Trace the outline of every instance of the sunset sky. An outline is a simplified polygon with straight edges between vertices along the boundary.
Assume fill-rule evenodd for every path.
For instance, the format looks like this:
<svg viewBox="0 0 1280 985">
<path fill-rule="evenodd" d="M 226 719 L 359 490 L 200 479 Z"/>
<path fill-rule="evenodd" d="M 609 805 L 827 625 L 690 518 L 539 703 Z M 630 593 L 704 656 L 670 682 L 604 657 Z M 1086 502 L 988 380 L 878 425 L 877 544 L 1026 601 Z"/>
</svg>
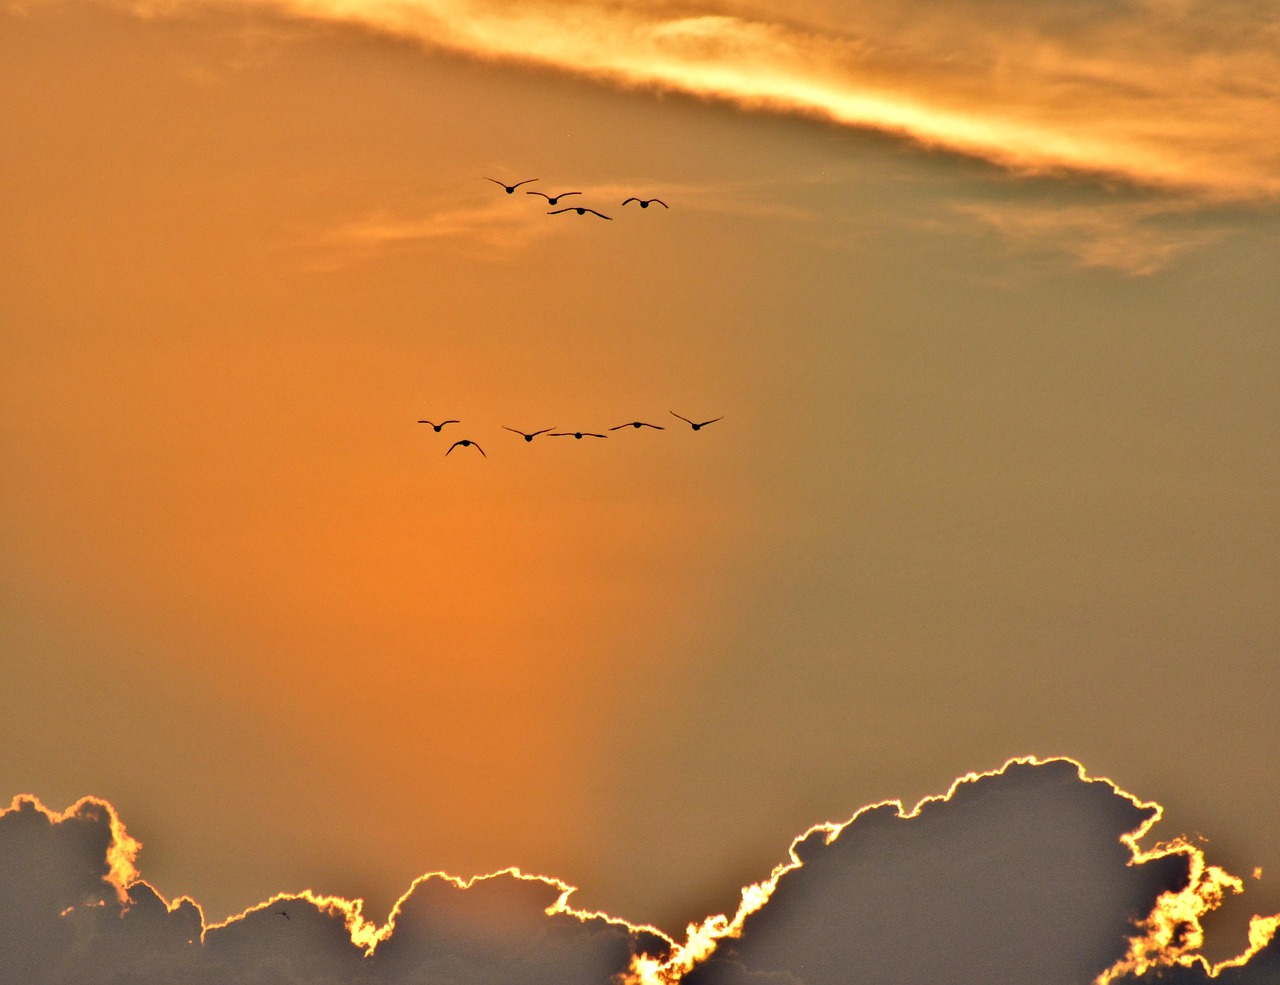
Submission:
<svg viewBox="0 0 1280 985">
<path fill-rule="evenodd" d="M 1280 13 L 1265 1 L 697 0 L 13 1 L 0 5 L 0 804 L 29 793 L 57 812 L 90 795 L 110 802 L 143 848 L 137 866 L 163 897 L 191 896 L 215 922 L 283 892 L 358 898 L 377 922 L 424 872 L 471 877 L 515 866 L 577 887 L 572 903 L 682 938 L 685 924 L 736 911 L 743 887 L 767 878 L 799 834 L 890 798 L 911 806 L 1012 758 L 1067 756 L 1163 812 L 1154 837 L 1184 837 L 1243 884 L 1206 923 L 1216 959 L 1242 952 L 1249 916 L 1280 913 L 1280 525 Z M 608 440 L 516 436 L 503 428 L 606 432 Z M 556 214 L 537 190 L 606 215 Z M 539 179 L 509 195 L 489 179 Z M 720 421 L 695 433 L 671 413 Z M 418 419 L 461 419 L 435 434 Z M 608 428 L 641 419 L 666 430 Z"/>
</svg>

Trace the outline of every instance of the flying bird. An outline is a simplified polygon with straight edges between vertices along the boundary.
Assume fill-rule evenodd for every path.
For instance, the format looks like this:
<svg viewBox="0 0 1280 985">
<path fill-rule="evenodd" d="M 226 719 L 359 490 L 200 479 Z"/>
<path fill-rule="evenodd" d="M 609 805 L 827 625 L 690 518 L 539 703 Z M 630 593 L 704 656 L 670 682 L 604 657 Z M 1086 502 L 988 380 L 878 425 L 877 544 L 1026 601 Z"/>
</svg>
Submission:
<svg viewBox="0 0 1280 985">
<path fill-rule="evenodd" d="M 695 432 L 705 426 L 723 419 L 723 416 L 713 419 L 701 422 L 695 422 L 672 411 L 672 415 L 688 423 Z"/>
<path fill-rule="evenodd" d="M 530 442 L 538 435 L 552 431 L 554 426 L 549 428 L 539 430 L 531 433 L 527 433 L 511 427 L 503 426 L 505 429 L 522 436 L 526 442 Z"/>
<path fill-rule="evenodd" d="M 607 219 L 611 220 L 611 217 L 604 215 L 593 209 L 585 207 L 568 207 L 556 210 L 546 213 L 549 215 L 559 214 L 565 212 L 575 212 L 580 215 L 584 215 L 589 212 L 594 215 L 598 216 L 603 219 Z"/>
<path fill-rule="evenodd" d="M 566 432 L 560 433 L 552 433 L 552 436 L 569 436 L 578 439 L 585 437 L 607 438 L 607 435 L 597 433 L 583 432 Z"/>
<path fill-rule="evenodd" d="M 537 191 L 527 191 L 526 194 L 531 195 L 538 195 L 544 197 L 550 205 L 554 206 L 558 204 L 559 199 L 565 197 L 573 195 L 581 195 L 582 191 L 574 191 L 559 193 L 554 196 L 549 195 L 543 192 Z"/>
<path fill-rule="evenodd" d="M 665 429 L 664 427 L 645 422 L 637 421 L 633 421 L 609 429 L 610 431 L 617 430 L 628 427 L 638 429 L 642 427 L 646 427 L 661 430 Z"/>
<path fill-rule="evenodd" d="M 279 910 L 281 911 L 276 911 L 278 915 L 282 916 L 287 920 L 291 920 L 288 913 L 284 910 Z"/>
<path fill-rule="evenodd" d="M 445 425 L 453 423 L 459 423 L 459 420 L 447 420 L 437 423 L 426 420 L 420 420 L 416 423 L 430 425 L 436 432 L 440 432 Z"/>
<path fill-rule="evenodd" d="M 461 439 L 453 444 L 446 452 L 446 457 L 455 448 L 459 446 L 466 447 L 474 447 L 481 453 L 483 457 L 487 457 L 482 448 L 474 441 L 470 439 Z"/>
<path fill-rule="evenodd" d="M 642 199 L 635 197 L 630 197 L 621 204 L 624 206 L 630 202 L 638 202 L 641 208 L 647 209 L 651 203 L 656 203 L 661 205 L 665 208 L 670 208 L 665 202 L 657 198 L 647 199 Z"/>
<path fill-rule="evenodd" d="M 514 193 L 517 188 L 524 184 L 539 180 L 540 179 L 527 179 L 508 186 L 505 182 L 486 177 L 485 180 L 489 180 L 502 186 L 509 195 Z"/>
</svg>

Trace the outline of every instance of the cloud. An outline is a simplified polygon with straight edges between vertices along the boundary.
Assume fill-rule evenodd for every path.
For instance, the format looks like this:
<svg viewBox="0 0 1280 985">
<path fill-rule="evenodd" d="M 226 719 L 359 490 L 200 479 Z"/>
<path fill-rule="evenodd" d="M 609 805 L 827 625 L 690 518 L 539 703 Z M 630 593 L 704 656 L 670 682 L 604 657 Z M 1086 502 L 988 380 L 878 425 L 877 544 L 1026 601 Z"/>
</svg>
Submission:
<svg viewBox="0 0 1280 985">
<path fill-rule="evenodd" d="M 548 224 L 541 210 L 511 208 L 505 202 L 457 206 L 433 211 L 419 216 L 394 215 L 387 213 L 371 215 L 342 224 L 325 237 L 322 246 L 367 252 L 399 247 L 407 247 L 436 240 L 445 240 L 471 244 L 475 256 L 483 257 L 518 249 L 537 239 L 554 234 L 557 228 Z"/>
<path fill-rule="evenodd" d="M 811 116 L 847 126 L 896 134 L 926 146 L 976 157 L 1017 171 L 1085 173 L 1219 198 L 1274 199 L 1280 190 L 1280 24 L 1271 5 L 1240 0 L 1226 4 L 1201 0 L 1056 4 L 979 0 L 945 5 L 909 0 L 857 4 L 737 2 L 633 5 L 597 0 L 242 0 L 307 18 L 350 23 L 467 55 L 547 66 L 619 85 L 669 90 L 728 101 L 740 107 Z M 175 7 L 140 0 L 132 7 L 150 16 Z"/>
<path fill-rule="evenodd" d="M 1179 984 L 1214 978 L 1245 985 L 1274 981 L 1279 962 L 1274 936 L 1280 917 L 1255 918 L 1249 952 L 1215 966 L 1202 958 L 1200 918 L 1241 887 L 1239 880 L 1206 862 L 1199 849 L 1179 839 L 1143 850 L 1139 845 L 1162 813 L 1066 760 L 1024 760 L 956 781 L 947 796 L 927 799 L 908 814 L 897 802 L 869 806 L 843 824 L 816 825 L 792 844 L 789 859 L 764 882 L 746 888 L 738 914 L 708 918 L 678 947 L 656 930 L 569 906 L 573 889 L 557 880 L 508 870 L 464 881 L 438 872 L 417 879 L 380 927 L 363 917 L 361 903 L 306 891 L 278 895 L 219 924 L 205 926 L 199 906 L 190 899 L 164 900 L 133 867 L 139 850 L 109 803 L 88 797 L 59 814 L 21 795 L 0 818 L 0 979 L 44 985 L 160 985 L 178 981 L 195 985 L 579 985 L 615 982 L 647 983 L 817 985 L 848 982 L 1105 983 L 1160 972 Z"/>
<path fill-rule="evenodd" d="M 765 882 L 746 889 L 736 915 L 714 917 L 690 931 L 690 940 L 663 966 L 639 965 L 637 981 L 652 984 L 679 974 L 686 985 L 885 983 L 1102 982 L 1122 979 L 1131 970 L 1192 966 L 1204 960 L 1192 952 L 1204 942 L 1199 919 L 1241 885 L 1234 877 L 1206 863 L 1199 849 L 1179 838 L 1144 851 L 1138 844 L 1160 817 L 1161 807 L 1135 799 L 1106 780 L 1089 779 L 1072 760 L 1014 760 L 996 773 L 961 778 L 945 797 L 926 799 L 908 814 L 897 801 L 867 807 L 845 823 L 816 825 L 793 843 L 789 860 Z M 1255 921 L 1254 950 L 1261 950 L 1276 927 L 1274 917 Z M 1152 932 L 1172 924 L 1177 930 L 1171 939 Z"/>
<path fill-rule="evenodd" d="M 1190 204 L 1164 201 L 1082 205 L 990 203 L 972 203 L 953 206 L 955 212 L 995 230 L 1017 249 L 1035 252 L 1064 253 L 1082 267 L 1110 270 L 1134 276 L 1147 276 L 1165 268 L 1185 252 L 1220 241 L 1227 234 L 1225 229 L 1179 221 L 1190 209 Z"/>
<path fill-rule="evenodd" d="M 450 249 L 465 249 L 470 257 L 482 260 L 500 260 L 534 243 L 557 235 L 563 236 L 582 228 L 571 221 L 576 217 L 547 217 L 551 206 L 541 198 L 509 198 L 498 189 L 496 194 L 487 193 L 417 214 L 384 210 L 342 223 L 322 235 L 312 246 L 316 268 L 327 269 L 355 257 L 402 249 L 414 249 L 436 242 L 447 243 Z M 761 193 L 764 189 L 736 183 L 714 186 L 665 181 L 660 183 L 664 200 L 675 203 L 679 212 L 743 218 L 805 222 L 814 218 L 811 212 L 768 201 Z M 621 206 L 625 199 L 645 192 L 646 183 L 583 183 L 575 187 L 582 195 L 559 201 L 555 207 L 564 208 L 579 204 L 605 212 L 614 220 L 636 222 L 644 217 L 637 205 Z"/>
<path fill-rule="evenodd" d="M 357 985 L 448 982 L 452 985 L 589 985 L 623 975 L 638 955 L 657 960 L 672 944 L 660 932 L 568 906 L 572 888 L 559 881 L 509 870 L 467 881 L 437 873 L 419 878 L 397 904 L 386 925 L 377 926 L 363 918 L 361 903 L 313 893 L 281 894 L 219 924 L 205 927 L 199 905 L 185 897 L 168 903 L 136 873 L 130 861 L 141 846 L 127 834 L 111 804 L 88 797 L 61 813 L 48 810 L 36 798 L 21 796 L 0 817 L 0 981 L 56 985 L 91 985 L 126 982 L 132 985 Z"/>
</svg>

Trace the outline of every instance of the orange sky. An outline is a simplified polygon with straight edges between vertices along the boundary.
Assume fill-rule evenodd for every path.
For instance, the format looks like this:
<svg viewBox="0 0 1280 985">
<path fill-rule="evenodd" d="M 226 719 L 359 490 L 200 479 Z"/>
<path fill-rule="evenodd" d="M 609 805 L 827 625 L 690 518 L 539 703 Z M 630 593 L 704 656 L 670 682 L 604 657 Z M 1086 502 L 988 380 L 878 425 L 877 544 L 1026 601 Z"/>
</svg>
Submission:
<svg viewBox="0 0 1280 985">
<path fill-rule="evenodd" d="M 388 906 L 417 873 L 524 867 L 583 886 L 581 904 L 671 928 L 733 903 L 797 830 L 891 795 L 911 800 L 1014 755 L 1064 753 L 1169 807 L 1169 824 L 1208 835 L 1227 867 L 1280 871 L 1269 764 L 1274 750 L 1276 410 L 1275 50 L 1239 11 L 1202 44 L 1187 93 L 1173 84 L 1207 12 L 1156 8 L 1150 59 L 1123 53 L 1138 15 L 1096 49 L 1101 24 L 1063 24 L 1032 6 L 1012 37 L 990 35 L 995 4 L 913 20 L 907 4 L 847 14 L 808 4 L 785 22 L 763 4 L 722 6 L 695 21 L 595 7 L 377 8 L 311 7 L 292 19 L 255 5 L 152 11 L 74 3 L 8 7 L 0 17 L 0 124 L 11 137 L 0 161 L 4 605 L 5 787 L 66 804 L 89 792 L 112 799 L 148 845 L 181 827 L 147 869 L 164 892 L 197 894 L 216 915 L 304 884 Z M 546 214 L 538 199 L 504 195 L 485 175 L 574 190 L 615 220 Z M 641 417 L 670 429 L 525 443 L 501 428 L 601 429 Z M 457 416 L 490 457 L 462 456 L 416 419 Z M 695 69 L 745 73 L 764 95 L 700 79 Z M 625 46 L 596 44 L 622 16 L 636 21 Z M 1279 905 L 1265 877 L 1239 912 Z M 620 208 L 628 195 L 662 195 L 671 210 Z M 694 434 L 668 412 L 726 420 Z M 893 111 L 882 120 L 857 102 L 871 90 Z M 907 132 L 906 141 L 832 122 Z"/>
</svg>

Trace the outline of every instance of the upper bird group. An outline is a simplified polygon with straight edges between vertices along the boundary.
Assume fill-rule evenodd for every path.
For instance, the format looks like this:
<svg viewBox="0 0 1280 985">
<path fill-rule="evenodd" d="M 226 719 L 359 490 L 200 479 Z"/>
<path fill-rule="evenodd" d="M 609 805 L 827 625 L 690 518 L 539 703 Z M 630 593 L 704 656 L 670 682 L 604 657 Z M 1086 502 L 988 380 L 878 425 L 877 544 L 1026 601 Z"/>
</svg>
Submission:
<svg viewBox="0 0 1280 985">
<path fill-rule="evenodd" d="M 503 425 L 504 429 L 520 436 L 527 442 L 532 442 L 534 438 L 540 435 L 572 437 L 578 439 L 590 437 L 595 438 L 606 438 L 608 434 L 584 431 L 556 431 L 554 426 L 529 432 Z M 607 431 L 614 431 L 630 428 L 634 429 L 649 428 L 656 430 L 665 430 L 664 426 L 636 420 L 611 427 Z M 473 447 L 483 456 L 488 458 L 482 447 L 472 438 L 463 438 L 452 443 L 445 453 L 446 457 L 456 448 L 461 447 L 466 448 Z M 694 432 L 710 424 L 719 421 L 722 417 L 701 421 L 695 421 L 671 411 L 672 415 L 688 424 Z M 431 426 L 436 433 L 441 432 L 446 425 L 461 423 L 456 419 L 450 419 L 437 422 L 419 419 L 418 423 Z"/>
<path fill-rule="evenodd" d="M 589 213 L 603 219 L 612 220 L 611 216 L 603 214 L 595 209 L 584 206 L 576 205 L 551 210 L 546 214 L 551 215 L 572 212 L 582 215 Z M 541 191 L 529 190 L 525 194 L 543 197 L 551 207 L 557 205 L 562 198 L 584 194 L 580 191 L 567 191 L 551 195 Z M 509 196 L 522 186 L 541 179 L 527 179 L 510 184 L 487 176 L 485 179 L 501 186 Z M 665 208 L 670 208 L 665 202 L 657 198 L 644 199 L 632 196 L 621 202 L 622 207 L 634 201 L 643 209 L 647 209 L 651 204 L 657 204 Z"/>
</svg>

